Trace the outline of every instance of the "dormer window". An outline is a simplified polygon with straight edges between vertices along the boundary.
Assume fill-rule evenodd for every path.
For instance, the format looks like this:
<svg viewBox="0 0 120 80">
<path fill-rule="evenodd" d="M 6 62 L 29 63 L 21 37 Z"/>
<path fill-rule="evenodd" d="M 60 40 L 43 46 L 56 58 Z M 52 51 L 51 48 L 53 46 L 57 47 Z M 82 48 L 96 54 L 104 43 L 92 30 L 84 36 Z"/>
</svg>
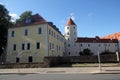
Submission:
<svg viewBox="0 0 120 80">
<path fill-rule="evenodd" d="M 31 23 L 31 19 L 29 18 L 27 18 L 25 22 L 27 24 Z"/>
</svg>

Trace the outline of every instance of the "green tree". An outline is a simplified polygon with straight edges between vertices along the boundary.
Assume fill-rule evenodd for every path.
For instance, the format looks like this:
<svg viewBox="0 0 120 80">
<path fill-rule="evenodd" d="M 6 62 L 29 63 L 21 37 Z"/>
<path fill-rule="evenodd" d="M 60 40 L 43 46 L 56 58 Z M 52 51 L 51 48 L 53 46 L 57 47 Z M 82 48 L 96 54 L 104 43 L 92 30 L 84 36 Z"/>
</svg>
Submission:
<svg viewBox="0 0 120 80">
<path fill-rule="evenodd" d="M 78 53 L 81 55 L 93 55 L 93 54 L 90 49 L 87 48 L 82 51 Z"/>
<path fill-rule="evenodd" d="M 31 16 L 32 15 L 32 11 L 26 11 L 24 12 L 20 15 L 20 19 L 17 19 L 16 22 L 21 21 L 22 21 L 27 18 Z"/>
<path fill-rule="evenodd" d="M 11 16 L 10 18 L 9 13 L 7 9 L 1 4 L 0 5 L 0 57 L 6 47 L 7 43 L 7 35 L 8 25 L 9 27 Z"/>
</svg>

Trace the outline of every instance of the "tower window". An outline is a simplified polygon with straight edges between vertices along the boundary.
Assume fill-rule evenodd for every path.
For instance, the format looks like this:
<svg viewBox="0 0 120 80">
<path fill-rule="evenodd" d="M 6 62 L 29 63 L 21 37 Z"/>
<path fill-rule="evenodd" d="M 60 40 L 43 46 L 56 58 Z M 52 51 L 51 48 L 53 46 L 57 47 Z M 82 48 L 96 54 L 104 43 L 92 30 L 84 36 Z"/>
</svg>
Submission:
<svg viewBox="0 0 120 80">
<path fill-rule="evenodd" d="M 75 27 L 74 28 L 75 30 Z"/>
<path fill-rule="evenodd" d="M 75 35 L 76 35 L 75 31 L 74 34 Z"/>
<path fill-rule="evenodd" d="M 69 41 L 69 38 L 68 39 Z"/>
<path fill-rule="evenodd" d="M 70 51 L 69 54 L 70 56 Z"/>
<path fill-rule="evenodd" d="M 69 29 L 69 27 L 66 28 Z"/>
<path fill-rule="evenodd" d="M 69 32 L 66 34 L 69 35 Z"/>
<path fill-rule="evenodd" d="M 68 47 L 70 47 L 70 44 L 68 44 Z"/>
</svg>

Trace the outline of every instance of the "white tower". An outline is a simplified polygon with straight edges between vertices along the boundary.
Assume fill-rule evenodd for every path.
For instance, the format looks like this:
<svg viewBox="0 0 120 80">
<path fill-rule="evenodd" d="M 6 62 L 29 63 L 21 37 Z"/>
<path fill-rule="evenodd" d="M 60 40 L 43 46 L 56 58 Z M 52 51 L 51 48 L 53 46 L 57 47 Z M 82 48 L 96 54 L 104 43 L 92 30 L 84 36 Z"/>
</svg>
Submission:
<svg viewBox="0 0 120 80">
<path fill-rule="evenodd" d="M 77 29 L 76 25 L 71 18 L 70 18 L 67 23 L 65 27 L 65 38 L 67 41 L 74 42 L 77 40 Z"/>
<path fill-rule="evenodd" d="M 76 25 L 71 18 L 67 21 L 67 23 L 65 27 L 65 37 L 66 41 L 65 45 L 66 53 L 67 56 L 76 56 L 76 48 L 77 34 L 77 26 Z"/>
</svg>

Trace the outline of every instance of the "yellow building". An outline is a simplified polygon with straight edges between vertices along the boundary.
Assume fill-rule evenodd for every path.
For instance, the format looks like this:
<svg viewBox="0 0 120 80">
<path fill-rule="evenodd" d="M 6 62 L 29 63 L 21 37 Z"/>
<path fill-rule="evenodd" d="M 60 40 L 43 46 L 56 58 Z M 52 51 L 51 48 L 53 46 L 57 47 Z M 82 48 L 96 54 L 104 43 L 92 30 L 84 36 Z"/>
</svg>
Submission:
<svg viewBox="0 0 120 80">
<path fill-rule="evenodd" d="M 46 20 L 42 18 L 39 14 L 36 14 L 22 21 L 17 23 L 13 26 L 8 29 L 8 44 L 7 49 L 6 62 L 10 63 L 14 63 L 18 62 L 22 63 L 35 62 L 43 62 L 45 56 L 61 56 L 63 55 L 65 51 L 64 50 L 64 37 L 56 26 L 51 22 L 46 22 Z"/>
</svg>

